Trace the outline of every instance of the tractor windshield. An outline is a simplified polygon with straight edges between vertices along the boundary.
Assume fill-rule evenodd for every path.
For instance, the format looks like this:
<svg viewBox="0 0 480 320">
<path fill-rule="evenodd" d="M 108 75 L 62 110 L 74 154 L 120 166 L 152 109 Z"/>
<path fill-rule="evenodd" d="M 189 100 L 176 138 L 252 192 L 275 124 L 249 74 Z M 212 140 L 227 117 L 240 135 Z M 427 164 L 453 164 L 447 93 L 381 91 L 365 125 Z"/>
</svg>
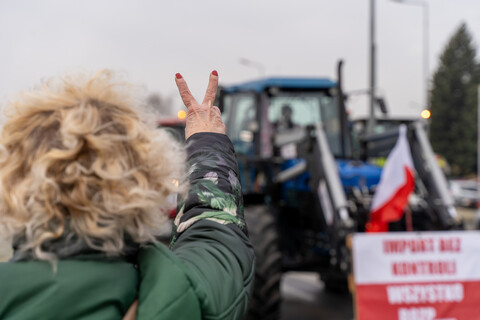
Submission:
<svg viewBox="0 0 480 320">
<path fill-rule="evenodd" d="M 259 155 L 263 157 L 273 156 L 273 135 L 278 132 L 296 127 L 304 127 L 321 123 L 331 150 L 334 156 L 342 158 L 342 146 L 341 141 L 342 137 L 340 115 L 337 102 L 337 97 L 329 95 L 326 91 L 304 92 L 283 92 L 268 96 L 263 94 L 259 95 L 253 92 L 244 92 L 225 95 L 222 101 L 223 111 L 222 116 L 226 124 L 227 132 L 235 147 L 237 154 L 248 155 Z"/>
<path fill-rule="evenodd" d="M 268 112 L 269 121 L 273 126 L 274 130 L 281 130 L 301 126 L 313 125 L 320 122 L 322 123 L 332 153 L 336 156 L 341 156 L 341 127 L 336 97 L 328 95 L 322 92 L 309 93 L 301 92 L 303 93 L 282 94 L 270 98 L 270 104 Z"/>
</svg>

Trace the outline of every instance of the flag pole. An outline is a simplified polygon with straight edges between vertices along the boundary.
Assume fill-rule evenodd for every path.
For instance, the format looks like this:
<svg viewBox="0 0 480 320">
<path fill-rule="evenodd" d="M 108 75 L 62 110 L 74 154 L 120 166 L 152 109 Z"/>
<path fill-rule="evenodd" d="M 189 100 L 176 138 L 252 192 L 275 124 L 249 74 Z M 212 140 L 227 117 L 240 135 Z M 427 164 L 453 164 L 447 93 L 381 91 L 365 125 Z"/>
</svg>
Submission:
<svg viewBox="0 0 480 320">
<path fill-rule="evenodd" d="M 413 231 L 412 213 L 412 212 L 408 204 L 405 210 L 405 217 L 406 231 L 409 232 Z"/>
</svg>

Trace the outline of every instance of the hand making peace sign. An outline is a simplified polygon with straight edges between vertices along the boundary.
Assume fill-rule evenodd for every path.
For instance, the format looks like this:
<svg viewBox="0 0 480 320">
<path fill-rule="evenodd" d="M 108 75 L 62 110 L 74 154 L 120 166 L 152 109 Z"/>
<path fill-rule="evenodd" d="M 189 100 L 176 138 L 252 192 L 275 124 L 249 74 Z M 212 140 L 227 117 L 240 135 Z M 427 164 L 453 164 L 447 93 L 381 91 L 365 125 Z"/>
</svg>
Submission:
<svg viewBox="0 0 480 320">
<path fill-rule="evenodd" d="M 199 104 L 192 95 L 184 78 L 177 72 L 175 80 L 181 97 L 188 110 L 186 122 L 185 134 L 186 139 L 195 133 L 204 132 L 211 132 L 225 134 L 225 126 L 221 118 L 221 113 L 218 107 L 213 106 L 218 86 L 218 75 L 217 71 L 212 71 L 209 78 L 209 81 L 203 102 Z"/>
</svg>

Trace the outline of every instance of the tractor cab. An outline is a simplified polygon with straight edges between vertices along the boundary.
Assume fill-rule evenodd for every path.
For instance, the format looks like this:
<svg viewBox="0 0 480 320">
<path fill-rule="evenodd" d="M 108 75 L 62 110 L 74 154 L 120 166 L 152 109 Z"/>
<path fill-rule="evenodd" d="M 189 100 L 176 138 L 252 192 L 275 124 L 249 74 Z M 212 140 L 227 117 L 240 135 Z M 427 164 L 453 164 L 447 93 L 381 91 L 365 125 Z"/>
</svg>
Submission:
<svg viewBox="0 0 480 320">
<path fill-rule="evenodd" d="M 254 155 L 264 158 L 275 156 L 273 138 L 276 133 L 296 128 L 312 126 L 318 123 L 322 123 L 331 149 L 335 156 L 343 158 L 350 157 L 351 151 L 348 141 L 342 141 L 345 137 L 342 128 L 346 126 L 344 109 L 338 108 L 337 89 L 336 83 L 326 78 L 269 78 L 261 80 L 253 81 L 221 88 L 221 105 L 224 121 L 227 127 L 227 133 L 235 145 L 237 153 L 244 155 Z"/>
<path fill-rule="evenodd" d="M 299 158 L 298 146 L 288 143 L 277 147 L 275 142 L 281 136 L 294 136 L 303 130 L 313 135 L 315 126 L 321 124 L 329 149 L 336 160 L 340 177 L 345 188 L 364 185 L 370 188 L 378 183 L 382 169 L 353 160 L 352 140 L 348 125 L 346 113 L 337 83 L 327 78 L 268 78 L 220 88 L 219 102 L 228 134 L 233 143 L 240 162 L 244 194 L 259 193 L 268 181 L 263 178 L 263 173 L 259 174 L 259 164 L 268 161 L 282 163 L 282 169 L 287 169 L 305 161 Z M 287 183 L 308 190 L 309 172 Z"/>
</svg>

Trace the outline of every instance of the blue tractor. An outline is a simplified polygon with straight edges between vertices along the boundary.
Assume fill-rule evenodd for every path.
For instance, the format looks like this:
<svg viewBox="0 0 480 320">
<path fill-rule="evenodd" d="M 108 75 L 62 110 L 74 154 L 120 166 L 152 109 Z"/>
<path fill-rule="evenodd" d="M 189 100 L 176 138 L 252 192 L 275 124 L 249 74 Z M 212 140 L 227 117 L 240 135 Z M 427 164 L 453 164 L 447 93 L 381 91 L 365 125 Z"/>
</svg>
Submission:
<svg viewBox="0 0 480 320">
<path fill-rule="evenodd" d="M 380 180 L 381 168 L 354 159 L 351 137 L 340 84 L 327 78 L 269 78 L 221 88 L 218 103 L 222 111 L 228 134 L 234 145 L 238 159 L 245 204 L 245 213 L 250 234 L 257 256 L 255 287 L 251 303 L 250 319 L 278 319 L 280 300 L 280 280 L 283 272 L 294 270 L 306 270 L 318 272 L 328 288 L 335 290 L 346 289 L 346 281 L 350 266 L 348 251 L 345 246 L 345 236 L 351 232 L 362 231 L 367 220 L 368 202 L 364 198 Z"/>
<path fill-rule="evenodd" d="M 228 135 L 234 144 L 238 159 L 245 204 L 245 216 L 256 255 L 255 285 L 248 319 L 278 319 L 280 309 L 280 281 L 283 272 L 297 270 L 318 272 L 327 289 L 347 291 L 347 276 L 350 271 L 350 255 L 346 246 L 346 236 L 351 233 L 364 231 L 373 192 L 380 178 L 382 168 L 366 163 L 366 151 L 362 153 L 363 159 L 355 155 L 350 127 L 345 108 L 341 82 L 341 62 L 338 68 L 338 81 L 322 78 L 268 78 L 220 88 L 216 103 L 221 108 Z M 427 182 L 421 185 L 431 188 L 428 197 L 444 210 L 440 215 L 432 214 L 432 210 L 425 210 L 429 204 L 424 201 L 422 209 L 424 220 L 439 222 L 429 229 L 445 229 L 452 225 L 451 204 L 442 190 L 438 191 L 437 178 L 430 168 L 424 146 L 414 143 L 420 155 L 415 162 L 425 170 L 418 170 L 420 178 Z M 360 144 L 367 150 L 369 145 L 379 145 L 375 137 L 369 137 Z M 416 138 L 416 128 L 413 123 L 409 130 L 409 136 Z M 395 133 L 386 137 L 391 140 L 395 138 Z"/>
</svg>

